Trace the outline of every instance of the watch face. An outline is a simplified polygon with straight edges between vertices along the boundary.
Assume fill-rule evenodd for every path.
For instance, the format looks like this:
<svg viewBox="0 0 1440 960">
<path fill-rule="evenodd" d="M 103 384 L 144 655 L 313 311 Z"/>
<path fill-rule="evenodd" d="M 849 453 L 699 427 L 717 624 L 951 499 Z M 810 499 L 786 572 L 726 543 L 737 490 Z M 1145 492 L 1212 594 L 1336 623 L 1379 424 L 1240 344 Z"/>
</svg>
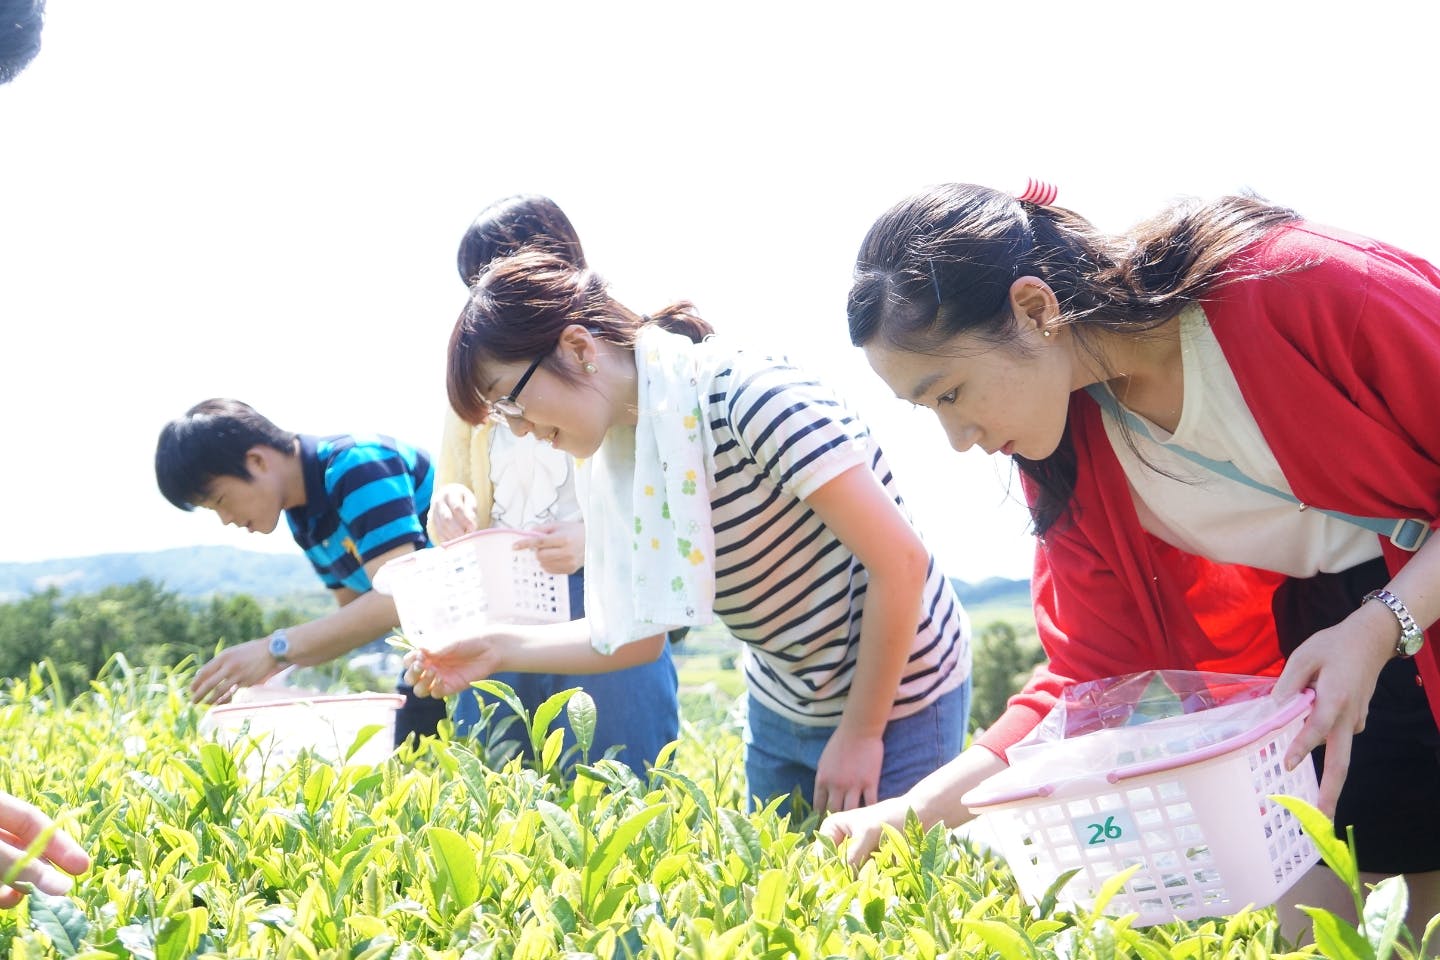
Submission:
<svg viewBox="0 0 1440 960">
<path fill-rule="evenodd" d="M 268 648 L 270 654 L 277 659 L 284 659 L 288 653 L 289 648 L 288 639 L 283 632 L 278 632 L 270 637 Z"/>
<path fill-rule="evenodd" d="M 1424 641 L 1424 631 L 1416 630 L 1412 632 L 1407 631 L 1403 634 L 1397 646 L 1402 656 L 1412 657 L 1422 648 Z"/>
</svg>

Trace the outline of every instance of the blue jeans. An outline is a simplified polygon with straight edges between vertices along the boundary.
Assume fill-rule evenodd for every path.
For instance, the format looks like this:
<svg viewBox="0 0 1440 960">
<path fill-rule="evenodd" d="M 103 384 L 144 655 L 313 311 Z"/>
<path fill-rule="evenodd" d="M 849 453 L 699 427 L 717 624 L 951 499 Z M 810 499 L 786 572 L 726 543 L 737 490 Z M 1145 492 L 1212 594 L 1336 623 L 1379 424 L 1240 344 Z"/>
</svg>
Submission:
<svg viewBox="0 0 1440 960">
<path fill-rule="evenodd" d="M 585 675 L 501 673 L 490 678 L 510 685 L 526 709 L 532 712 L 552 694 L 579 686 L 596 702 L 596 726 L 588 758 L 593 762 L 601 758 L 612 747 L 622 747 L 615 756 L 643 778 L 663 747 L 679 737 L 678 679 L 668 641 L 659 659 L 653 662 L 607 673 Z M 473 735 L 482 732 L 476 728 L 480 717 L 480 701 L 499 704 L 489 722 L 492 726 L 515 714 L 492 696 L 470 689 L 456 696 L 451 716 L 458 735 Z M 583 576 L 577 573 L 570 576 L 571 610 L 583 618 Z M 500 735 L 519 741 L 521 755 L 530 755 L 528 734 L 515 719 Z M 565 730 L 565 750 L 577 744 L 564 710 L 554 722 Z"/>
<path fill-rule="evenodd" d="M 744 737 L 746 748 L 747 803 L 753 808 L 755 796 L 763 803 L 777 796 L 787 796 L 797 789 L 808 805 L 813 803 L 814 780 L 820 756 L 836 728 L 832 726 L 808 726 L 791 721 L 759 703 L 749 695 Z M 903 794 L 920 780 L 958 755 L 962 751 L 967 730 L 971 683 L 968 677 L 962 686 L 942 696 L 918 713 L 888 723 L 883 734 L 884 754 L 877 799 L 885 799 Z"/>
</svg>

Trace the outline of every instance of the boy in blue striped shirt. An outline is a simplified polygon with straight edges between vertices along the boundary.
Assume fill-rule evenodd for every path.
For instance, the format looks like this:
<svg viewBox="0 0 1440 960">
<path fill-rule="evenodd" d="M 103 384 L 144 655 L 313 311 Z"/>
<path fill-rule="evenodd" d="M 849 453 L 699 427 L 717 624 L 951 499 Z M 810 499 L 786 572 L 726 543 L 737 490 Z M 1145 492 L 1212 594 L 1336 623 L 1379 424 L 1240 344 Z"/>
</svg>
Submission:
<svg viewBox="0 0 1440 960">
<path fill-rule="evenodd" d="M 293 536 L 340 607 L 321 618 L 225 649 L 199 670 L 190 690 L 197 702 L 224 703 L 241 687 L 262 683 L 289 664 L 315 665 L 348 653 L 399 625 L 393 600 L 371 589 L 371 577 L 386 561 L 429 545 L 425 529 L 433 482 L 430 460 L 423 451 L 384 436 L 346 435 L 319 437 L 286 432 L 244 403 L 229 398 L 203 401 L 162 429 L 156 452 L 156 476 L 162 494 L 179 509 L 208 508 L 225 522 L 258 533 L 273 532 L 283 511 Z M 433 733 L 442 711 L 401 686 L 408 700 L 396 721 L 397 744 L 410 732 Z"/>
</svg>

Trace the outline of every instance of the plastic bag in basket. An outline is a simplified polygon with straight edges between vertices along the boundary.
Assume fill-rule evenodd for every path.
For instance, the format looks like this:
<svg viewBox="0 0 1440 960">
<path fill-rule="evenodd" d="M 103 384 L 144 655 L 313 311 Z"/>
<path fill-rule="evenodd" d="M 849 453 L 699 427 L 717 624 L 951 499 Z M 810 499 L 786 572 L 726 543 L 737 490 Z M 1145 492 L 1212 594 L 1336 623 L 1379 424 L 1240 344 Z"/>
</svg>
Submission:
<svg viewBox="0 0 1440 960">
<path fill-rule="evenodd" d="M 1275 678 L 1176 670 L 1152 670 L 1072 685 L 1034 731 L 1008 751 L 1010 766 L 1001 776 L 1012 785 L 1043 782 L 1053 786 L 1072 780 L 1093 780 L 1130 765 L 1191 755 L 1260 726 L 1282 706 L 1271 699 Z"/>
</svg>

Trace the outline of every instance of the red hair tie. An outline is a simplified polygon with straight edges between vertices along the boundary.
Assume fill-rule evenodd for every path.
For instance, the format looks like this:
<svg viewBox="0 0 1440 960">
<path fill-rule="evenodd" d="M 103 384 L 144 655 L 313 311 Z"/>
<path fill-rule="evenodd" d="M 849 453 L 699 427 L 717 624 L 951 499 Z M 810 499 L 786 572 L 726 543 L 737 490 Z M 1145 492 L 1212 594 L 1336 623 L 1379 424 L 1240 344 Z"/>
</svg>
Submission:
<svg viewBox="0 0 1440 960">
<path fill-rule="evenodd" d="M 1026 185 L 1023 191 L 1016 195 L 1016 199 L 1022 202 L 1028 202 L 1043 206 L 1048 206 L 1054 202 L 1058 194 L 1057 188 L 1053 185 L 1044 181 L 1031 178 L 1027 178 Z"/>
</svg>

